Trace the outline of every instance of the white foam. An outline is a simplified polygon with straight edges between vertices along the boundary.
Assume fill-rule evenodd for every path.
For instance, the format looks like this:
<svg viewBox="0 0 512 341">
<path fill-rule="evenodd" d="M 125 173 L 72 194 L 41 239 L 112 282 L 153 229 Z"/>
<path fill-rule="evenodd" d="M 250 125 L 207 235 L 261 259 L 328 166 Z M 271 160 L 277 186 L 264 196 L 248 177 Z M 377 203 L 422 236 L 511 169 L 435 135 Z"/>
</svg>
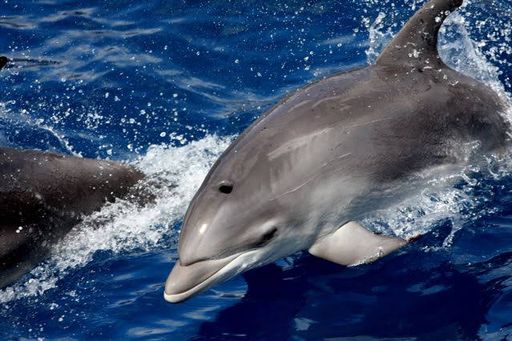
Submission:
<svg viewBox="0 0 512 341">
<path fill-rule="evenodd" d="M 451 247 L 455 235 L 467 223 L 477 220 L 486 215 L 497 213 L 497 208 L 486 203 L 495 200 L 494 195 L 499 188 L 504 183 L 499 181 L 509 177 L 512 166 L 512 158 L 508 156 L 501 157 L 493 156 L 487 156 L 477 165 L 466 166 L 463 170 L 447 174 L 443 177 L 430 178 L 426 185 L 422 186 L 422 191 L 382 210 L 370 213 L 364 220 L 364 224 L 375 230 L 383 233 L 396 235 L 406 239 L 427 233 L 435 229 L 438 223 L 451 222 L 452 231 L 443 239 L 442 247 L 447 248 Z M 426 251 L 436 248 L 427 248 Z"/>
<path fill-rule="evenodd" d="M 369 18 L 364 18 L 363 21 L 368 30 L 369 34 L 369 43 L 368 48 L 366 51 L 367 59 L 369 64 L 375 64 L 381 52 L 387 45 L 392 39 L 394 35 L 390 27 L 386 27 L 384 23 L 384 19 L 386 18 L 386 13 L 380 12 L 375 20 L 371 24 Z"/>
<path fill-rule="evenodd" d="M 467 27 L 467 23 L 465 17 L 459 13 L 453 13 L 447 18 L 443 27 L 440 32 L 439 42 L 439 52 L 443 60 L 451 67 L 460 72 L 483 82 L 492 88 L 501 95 L 508 99 L 508 95 L 506 93 L 503 85 L 499 79 L 500 71 L 498 67 L 489 61 L 490 55 L 486 55 L 478 46 L 485 46 L 485 41 L 476 42 L 472 39 Z"/>
</svg>

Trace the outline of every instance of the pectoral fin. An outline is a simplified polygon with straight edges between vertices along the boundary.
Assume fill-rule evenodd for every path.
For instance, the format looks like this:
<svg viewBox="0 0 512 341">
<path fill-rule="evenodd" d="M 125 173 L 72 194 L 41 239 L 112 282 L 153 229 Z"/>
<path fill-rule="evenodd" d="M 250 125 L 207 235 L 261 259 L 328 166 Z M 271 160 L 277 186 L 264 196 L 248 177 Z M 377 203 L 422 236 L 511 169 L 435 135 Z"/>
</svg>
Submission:
<svg viewBox="0 0 512 341">
<path fill-rule="evenodd" d="M 312 255 L 346 266 L 354 266 L 371 262 L 388 254 L 407 244 L 407 241 L 400 238 L 380 235 L 371 232 L 355 222 L 349 222 L 333 233 L 318 240 L 309 250 Z"/>
</svg>

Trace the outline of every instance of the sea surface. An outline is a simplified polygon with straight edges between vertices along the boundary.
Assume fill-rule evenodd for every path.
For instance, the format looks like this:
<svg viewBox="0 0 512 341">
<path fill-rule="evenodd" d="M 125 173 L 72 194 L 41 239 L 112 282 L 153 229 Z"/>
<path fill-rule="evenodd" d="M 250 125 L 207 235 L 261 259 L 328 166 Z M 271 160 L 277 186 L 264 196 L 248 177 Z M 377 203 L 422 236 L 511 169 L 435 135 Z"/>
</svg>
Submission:
<svg viewBox="0 0 512 341">
<path fill-rule="evenodd" d="M 137 166 L 147 174 L 146 187 L 157 197 L 154 203 L 143 206 L 119 200 L 88 218 L 60 243 L 45 262 L 10 287 L 0 290 L 0 339 L 91 340 L 108 339 L 195 340 L 512 340 L 512 160 L 489 157 L 486 165 L 473 165 L 457 175 L 456 185 L 430 186 L 385 211 L 369 212 L 364 224 L 385 233 L 403 235 L 422 232 L 424 237 L 400 251 L 369 265 L 345 269 L 302 252 L 228 281 L 178 305 L 163 301 L 163 284 L 177 257 L 176 246 L 182 219 L 188 203 L 214 161 L 249 124 L 289 92 L 334 73 L 370 64 L 423 0 L 341 0 L 337 1 L 247 0 L 180 0 L 110 1 L 0 0 L 0 53 L 16 60 L 0 73 L 0 146 L 45 150 L 94 158 L 120 160 Z M 512 92 L 512 0 L 466 0 L 466 6 L 448 18 L 439 41 L 444 60 L 451 66 L 492 86 L 506 101 Z"/>
</svg>

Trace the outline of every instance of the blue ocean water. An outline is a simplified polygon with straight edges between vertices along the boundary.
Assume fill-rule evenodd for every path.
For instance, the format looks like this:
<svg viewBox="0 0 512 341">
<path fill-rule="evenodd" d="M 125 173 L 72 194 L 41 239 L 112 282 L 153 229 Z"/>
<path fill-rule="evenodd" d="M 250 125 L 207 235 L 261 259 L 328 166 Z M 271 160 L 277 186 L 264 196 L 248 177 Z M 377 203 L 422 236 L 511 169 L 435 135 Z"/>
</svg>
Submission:
<svg viewBox="0 0 512 341">
<path fill-rule="evenodd" d="M 369 64 L 423 0 L 269 1 L 258 0 L 84 1 L 46 0 L 42 1 L 0 0 L 0 54 L 20 59 L 0 73 L 0 145 L 39 149 L 96 158 L 108 158 L 132 163 L 148 174 L 147 187 L 156 197 L 155 202 L 145 206 L 119 200 L 87 219 L 56 247 L 51 257 L 17 283 L 0 291 L 0 339 L 115 339 L 228 340 L 245 338 L 267 340 L 377 340 L 503 340 L 512 339 L 512 181 L 510 160 L 490 160 L 488 167 L 467 169 L 455 187 L 432 188 L 389 210 L 368 215 L 367 224 L 397 234 L 423 231 L 426 236 L 406 248 L 375 263 L 353 268 L 343 268 L 302 253 L 237 277 L 175 306 L 163 301 L 163 283 L 177 257 L 176 246 L 182 216 L 192 196 L 215 159 L 243 129 L 288 92 L 329 74 Z M 512 1 L 472 1 L 448 20 L 440 42 L 443 58 L 452 66 L 491 85 L 505 97 L 512 91 Z"/>
</svg>

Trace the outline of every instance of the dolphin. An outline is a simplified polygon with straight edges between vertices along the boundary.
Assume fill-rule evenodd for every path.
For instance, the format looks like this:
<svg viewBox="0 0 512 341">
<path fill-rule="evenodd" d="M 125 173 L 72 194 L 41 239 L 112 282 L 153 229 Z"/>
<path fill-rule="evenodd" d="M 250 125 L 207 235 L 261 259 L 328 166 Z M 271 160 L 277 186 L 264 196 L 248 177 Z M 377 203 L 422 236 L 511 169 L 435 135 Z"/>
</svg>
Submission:
<svg viewBox="0 0 512 341">
<path fill-rule="evenodd" d="M 471 161 L 466 146 L 478 154 L 502 152 L 508 143 L 508 124 L 501 114 L 505 112 L 506 105 L 495 92 L 483 84 L 449 68 L 441 59 L 437 51 L 438 32 L 446 17 L 462 4 L 462 0 L 431 0 L 416 13 L 383 51 L 374 65 L 333 76 L 313 83 L 293 93 L 263 115 L 241 134 L 216 162 L 191 202 L 184 219 L 178 246 L 178 259 L 166 281 L 164 299 L 170 302 L 180 302 L 211 286 L 252 268 L 261 266 L 302 250 L 308 250 L 312 255 L 346 266 L 352 266 L 373 261 L 405 245 L 409 241 L 396 237 L 375 234 L 361 224 L 362 217 L 370 211 L 389 206 L 412 178 L 421 178 L 421 174 L 466 165 Z M 414 184 L 409 190 L 418 191 Z"/>
<path fill-rule="evenodd" d="M 30 270 L 46 256 L 52 245 L 61 238 L 86 215 L 98 210 L 107 202 L 129 195 L 132 187 L 144 177 L 142 173 L 130 166 L 118 162 L 89 159 L 37 151 L 0 148 L 0 288 L 9 285 Z"/>
<path fill-rule="evenodd" d="M 28 68 L 57 65 L 62 62 L 51 60 L 47 60 L 39 58 L 11 58 L 4 56 L 0 56 L 0 70 L 4 69 L 17 68 Z"/>
<path fill-rule="evenodd" d="M 4 56 L 0 56 L 0 70 L 2 69 L 8 64 L 9 60 L 8 58 Z"/>
</svg>

